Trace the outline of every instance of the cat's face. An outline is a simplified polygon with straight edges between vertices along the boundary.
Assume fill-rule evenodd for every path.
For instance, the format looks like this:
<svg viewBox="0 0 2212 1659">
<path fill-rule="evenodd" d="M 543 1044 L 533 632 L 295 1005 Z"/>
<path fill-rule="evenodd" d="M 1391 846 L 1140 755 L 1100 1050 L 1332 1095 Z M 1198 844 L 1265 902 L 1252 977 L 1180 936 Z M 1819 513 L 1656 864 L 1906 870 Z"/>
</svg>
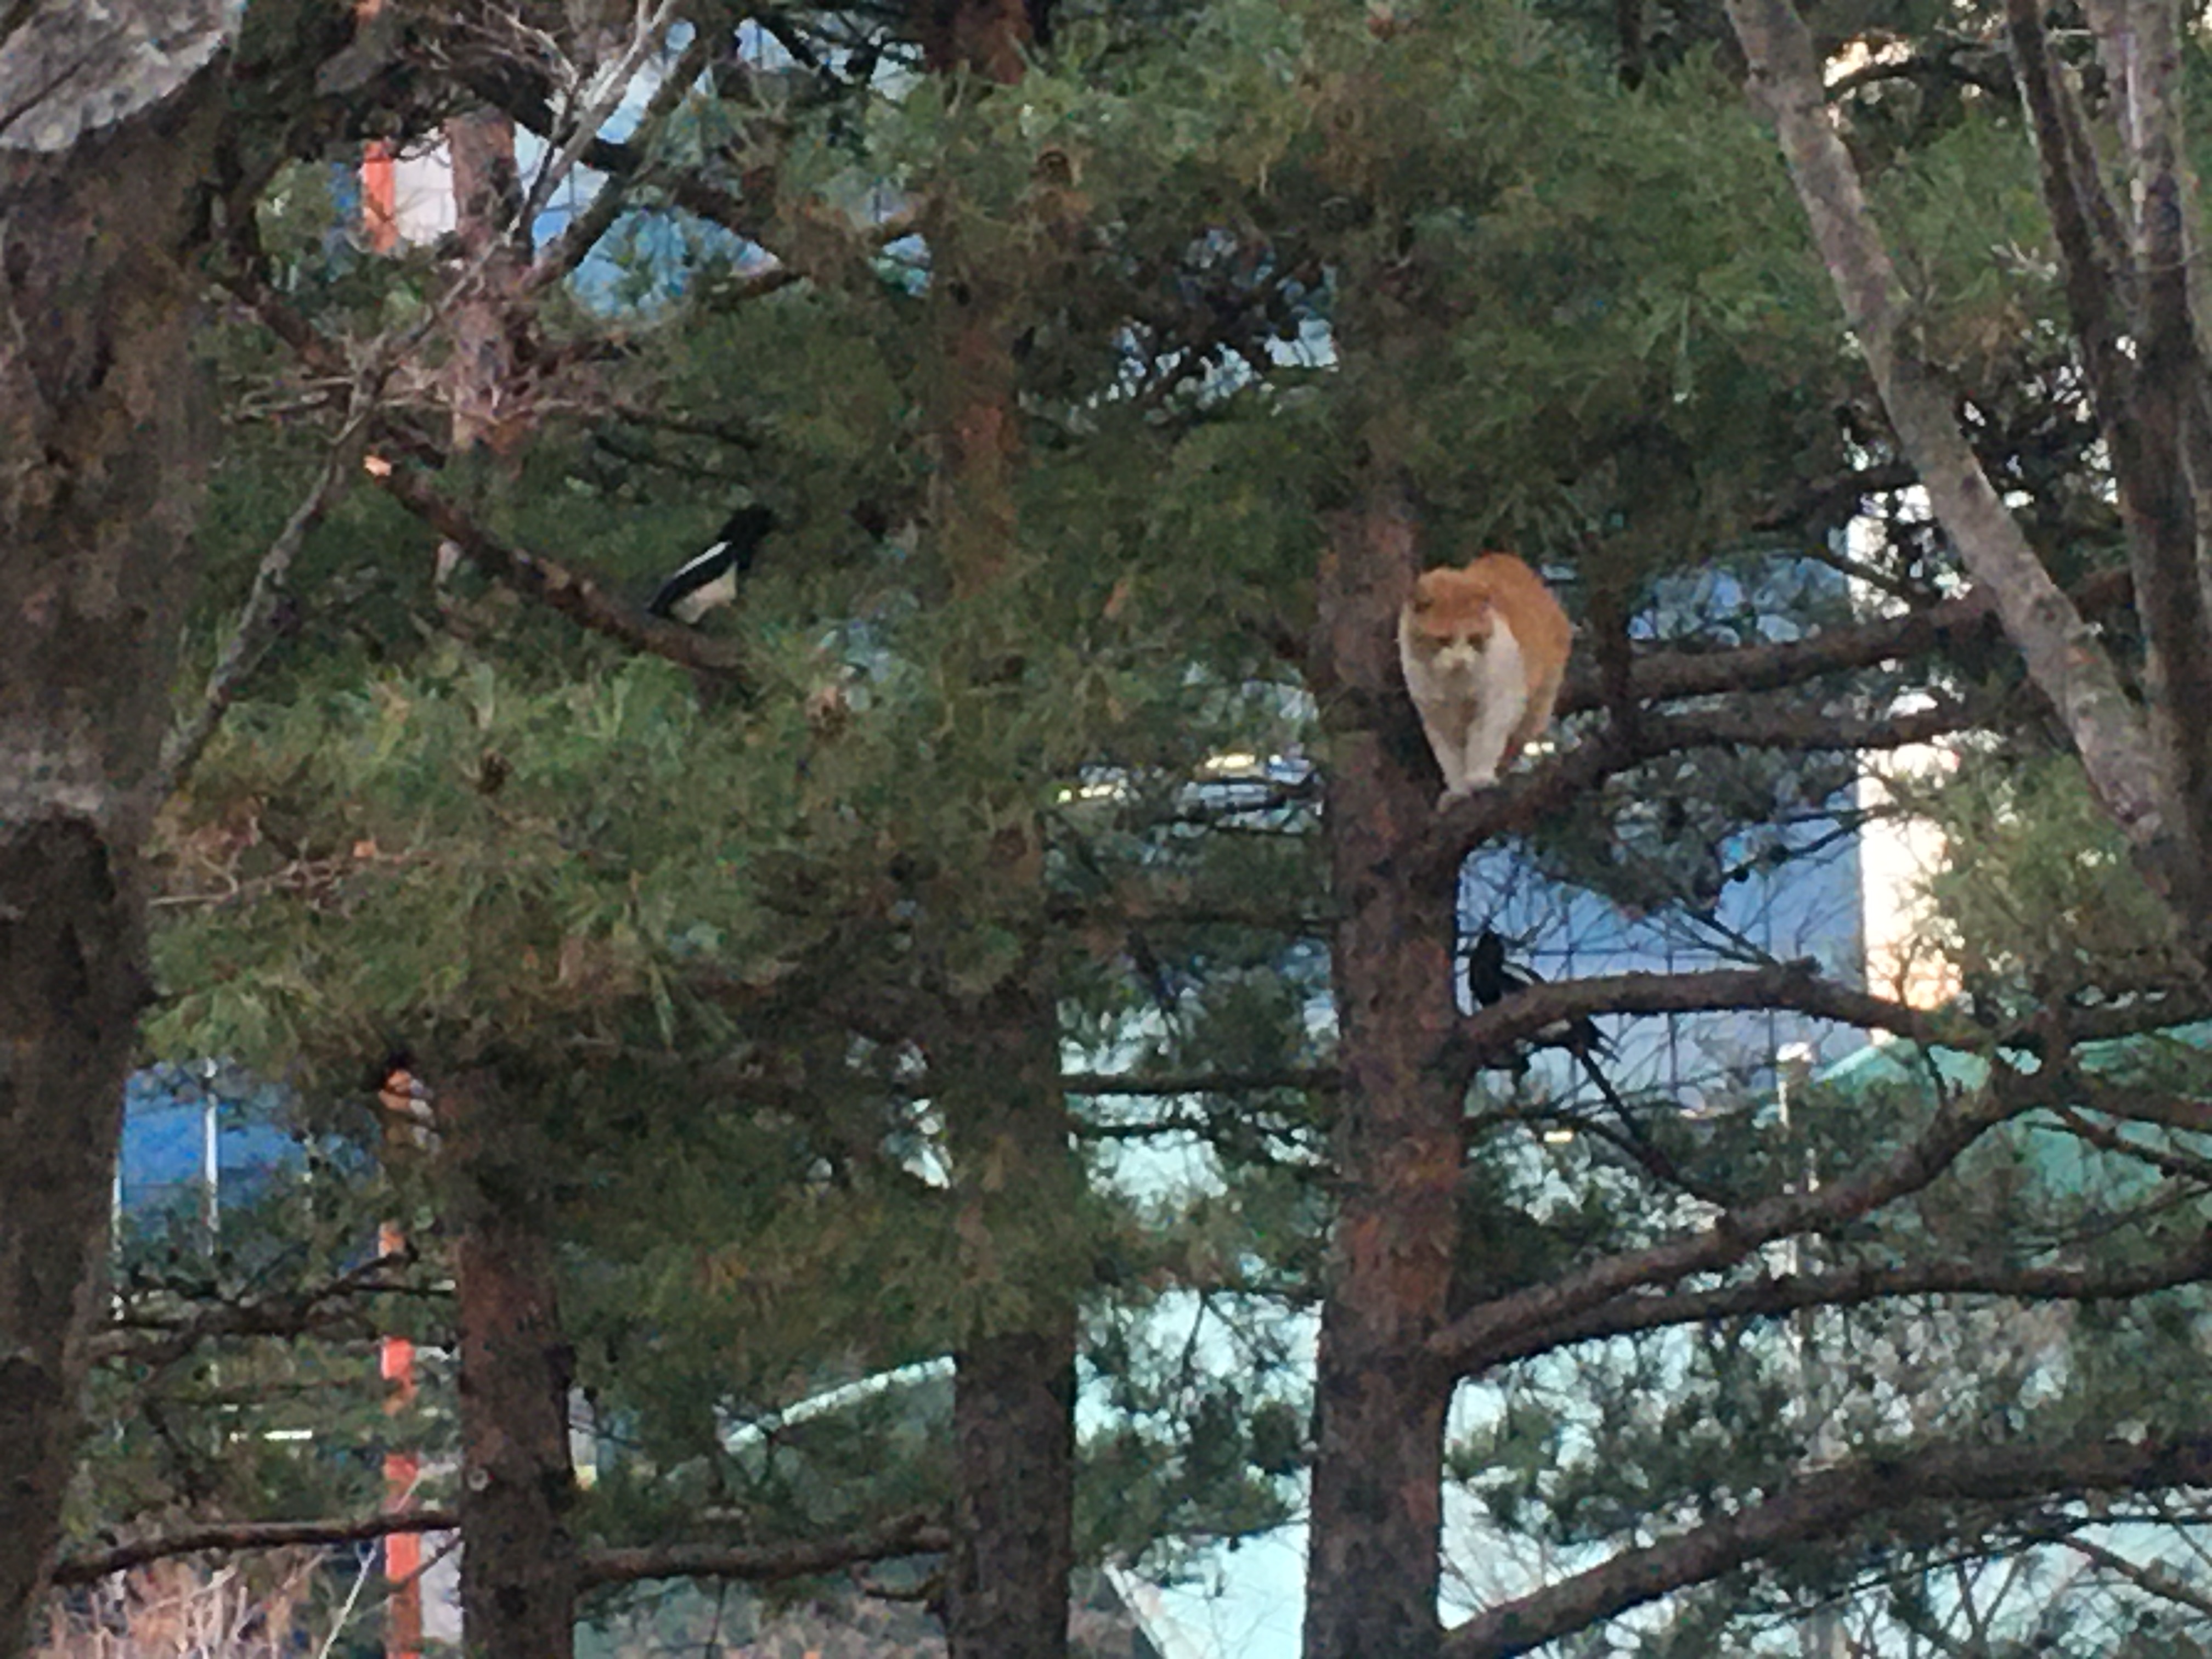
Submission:
<svg viewBox="0 0 2212 1659">
<path fill-rule="evenodd" d="M 1441 568 L 1428 570 L 1418 579 L 1408 607 L 1413 642 L 1443 666 L 1474 660 L 1488 645 L 1496 623 L 1492 586 L 1483 577 L 1458 568 Z"/>
</svg>

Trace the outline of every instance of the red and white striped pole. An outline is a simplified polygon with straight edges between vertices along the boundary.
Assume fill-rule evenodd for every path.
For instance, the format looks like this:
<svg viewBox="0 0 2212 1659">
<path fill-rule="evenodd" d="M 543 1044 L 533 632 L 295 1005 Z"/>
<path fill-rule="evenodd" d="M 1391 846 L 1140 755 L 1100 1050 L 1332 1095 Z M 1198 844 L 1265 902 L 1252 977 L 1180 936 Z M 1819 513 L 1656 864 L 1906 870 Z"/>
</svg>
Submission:
<svg viewBox="0 0 2212 1659">
<path fill-rule="evenodd" d="M 386 1659 L 421 1659 L 422 1646 L 422 1571 L 424 1543 L 420 1533 L 386 1534 L 382 1543 L 384 1572 L 387 1586 Z M 404 1066 L 395 1065 L 387 1071 L 379 1089 L 387 1144 L 412 1138 L 422 1109 L 422 1086 Z M 385 1411 L 395 1417 L 410 1408 L 416 1396 L 415 1345 L 405 1335 L 387 1334 L 380 1339 L 380 1374 L 386 1386 Z M 388 1445 L 383 1459 L 386 1513 L 402 1513 L 413 1507 L 422 1467 L 420 1453 Z M 407 1249 L 404 1233 L 398 1223 L 386 1220 L 379 1229 L 379 1254 L 386 1259 L 400 1255 Z"/>
<path fill-rule="evenodd" d="M 361 168 L 363 231 L 371 251 L 388 254 L 398 246 L 397 183 L 394 152 L 388 140 L 370 140 L 366 147 Z M 356 24 L 363 26 L 380 9 L 381 0 L 356 0 Z"/>
</svg>

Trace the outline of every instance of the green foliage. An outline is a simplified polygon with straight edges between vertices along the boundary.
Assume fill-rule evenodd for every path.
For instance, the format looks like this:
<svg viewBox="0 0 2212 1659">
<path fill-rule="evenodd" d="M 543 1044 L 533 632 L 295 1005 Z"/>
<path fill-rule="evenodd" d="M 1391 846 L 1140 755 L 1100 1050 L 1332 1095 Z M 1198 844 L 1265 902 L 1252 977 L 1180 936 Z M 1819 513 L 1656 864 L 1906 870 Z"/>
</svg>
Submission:
<svg viewBox="0 0 2212 1659">
<path fill-rule="evenodd" d="M 743 944 L 759 932 L 728 827 L 781 799 L 791 751 L 700 726 L 685 690 L 668 671 L 647 664 L 536 696 L 485 660 L 451 649 L 416 675 L 389 674 L 312 702 L 239 711 L 195 781 L 192 802 L 210 804 L 222 817 L 196 820 L 187 802 L 172 843 L 178 917 L 161 939 L 161 969 L 204 988 L 174 1000 L 149 1028 L 157 1050 L 224 1054 L 264 1066 L 357 1060 L 403 1033 L 453 1063 L 556 1026 L 579 1040 L 672 1019 L 666 965 L 701 929 Z"/>
<path fill-rule="evenodd" d="M 2052 758 L 1967 756 L 1946 786 L 1913 802 L 1930 812 L 1955 844 L 1973 846 L 1976 857 L 1958 862 L 1929 881 L 1943 947 L 1960 965 L 1977 996 L 2018 1005 L 2021 999 L 2076 995 L 2101 989 L 2112 994 L 2171 981 L 2179 960 L 2160 906 L 2142 883 L 2108 817 L 2096 805 L 2076 768 Z"/>
</svg>

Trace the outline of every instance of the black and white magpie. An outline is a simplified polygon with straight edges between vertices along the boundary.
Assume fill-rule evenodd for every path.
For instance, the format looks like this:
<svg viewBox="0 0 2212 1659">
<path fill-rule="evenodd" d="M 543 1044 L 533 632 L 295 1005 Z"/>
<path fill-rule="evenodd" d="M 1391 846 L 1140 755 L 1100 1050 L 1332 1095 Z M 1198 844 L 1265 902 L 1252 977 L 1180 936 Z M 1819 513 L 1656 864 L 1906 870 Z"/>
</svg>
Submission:
<svg viewBox="0 0 2212 1659">
<path fill-rule="evenodd" d="M 1464 973 L 1470 1000 L 1478 1011 L 1543 981 L 1532 969 L 1516 969 L 1506 964 L 1505 941 L 1492 929 L 1485 928 L 1467 954 Z M 1564 1048 L 1588 1061 L 1592 1055 L 1609 1055 L 1611 1049 L 1589 1016 L 1583 1015 L 1550 1024 L 1534 1035 L 1536 1045 Z"/>
<path fill-rule="evenodd" d="M 691 626 L 708 611 L 735 600 L 740 579 L 750 571 L 762 542 L 780 525 L 776 515 L 768 507 L 756 504 L 738 507 L 725 524 L 714 544 L 671 575 L 647 605 L 648 612 Z"/>
</svg>

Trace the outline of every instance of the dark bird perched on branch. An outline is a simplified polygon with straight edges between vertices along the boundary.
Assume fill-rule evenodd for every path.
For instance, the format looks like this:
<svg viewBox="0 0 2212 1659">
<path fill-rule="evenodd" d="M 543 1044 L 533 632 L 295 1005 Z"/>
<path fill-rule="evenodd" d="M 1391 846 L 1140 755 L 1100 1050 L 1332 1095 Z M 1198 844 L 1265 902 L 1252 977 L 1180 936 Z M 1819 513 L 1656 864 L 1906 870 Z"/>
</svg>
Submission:
<svg viewBox="0 0 2212 1659">
<path fill-rule="evenodd" d="M 772 510 L 756 504 L 739 507 L 729 518 L 714 542 L 669 577 L 646 608 L 653 615 L 672 618 L 687 625 L 696 624 L 709 610 L 734 602 L 740 579 L 750 572 L 762 542 L 780 526 Z"/>
<path fill-rule="evenodd" d="M 1610 1110 L 1619 1127 L 1607 1127 L 1589 1116 L 1570 1114 L 1565 1121 L 1598 1135 L 1658 1180 L 1707 1201 L 1726 1204 L 1728 1195 L 1686 1173 L 1652 1137 L 1597 1061 L 1613 1057 L 1613 1051 L 1587 1014 L 1554 1021 L 1534 1034 L 1534 1045 L 1560 1048 L 1572 1055 Z M 1544 981 L 1531 969 L 1516 969 L 1506 963 L 1504 941 L 1493 929 L 1485 928 L 1468 951 L 1464 975 L 1471 1000 L 1478 1011 Z M 1516 1076 L 1525 1073 L 1528 1062 L 1526 1049 L 1516 1054 L 1511 1066 Z"/>
<path fill-rule="evenodd" d="M 1506 964 L 1504 940 L 1493 929 L 1485 928 L 1470 949 L 1466 961 L 1465 979 L 1471 1001 L 1477 1010 L 1493 1005 L 1510 995 L 1544 981 L 1530 969 L 1516 969 Z M 1611 1050 L 1589 1016 L 1583 1015 L 1553 1023 L 1536 1032 L 1534 1041 L 1540 1046 L 1560 1048 L 1580 1056 L 1609 1055 Z"/>
</svg>

